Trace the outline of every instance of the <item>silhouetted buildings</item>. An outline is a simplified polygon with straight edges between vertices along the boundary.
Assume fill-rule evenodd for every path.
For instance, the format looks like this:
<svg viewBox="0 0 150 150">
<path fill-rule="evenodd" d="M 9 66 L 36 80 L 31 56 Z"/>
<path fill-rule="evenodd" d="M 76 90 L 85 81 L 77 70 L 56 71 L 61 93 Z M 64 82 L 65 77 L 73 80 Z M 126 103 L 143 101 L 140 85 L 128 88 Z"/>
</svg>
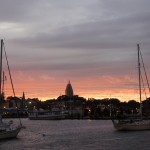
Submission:
<svg viewBox="0 0 150 150">
<path fill-rule="evenodd" d="M 87 118 L 96 119 L 109 118 L 111 115 L 116 116 L 119 114 L 137 114 L 139 111 L 139 106 L 140 108 L 139 102 L 135 101 L 136 100 L 131 100 L 127 102 L 122 102 L 116 98 L 110 98 L 112 99 L 107 98 L 103 99 L 96 99 L 92 98 L 86 99 L 77 95 L 74 94 L 74 90 L 72 86 L 70 81 L 69 81 L 64 89 L 65 94 L 60 96 L 56 99 L 52 99 L 44 101 L 41 101 L 37 98 L 28 98 L 26 99 L 24 91 L 22 97 L 14 97 L 10 96 L 6 98 L 1 106 L 0 112 L 4 112 L 3 113 L 8 116 L 9 113 L 14 114 L 16 113 L 17 107 L 22 114 L 26 116 L 28 112 L 36 109 L 51 110 L 56 108 L 62 110 L 60 111 L 65 111 L 67 117 L 70 118 Z M 150 115 L 150 98 L 145 99 L 147 100 L 142 101 L 143 107 L 143 113 L 147 115 Z"/>
</svg>

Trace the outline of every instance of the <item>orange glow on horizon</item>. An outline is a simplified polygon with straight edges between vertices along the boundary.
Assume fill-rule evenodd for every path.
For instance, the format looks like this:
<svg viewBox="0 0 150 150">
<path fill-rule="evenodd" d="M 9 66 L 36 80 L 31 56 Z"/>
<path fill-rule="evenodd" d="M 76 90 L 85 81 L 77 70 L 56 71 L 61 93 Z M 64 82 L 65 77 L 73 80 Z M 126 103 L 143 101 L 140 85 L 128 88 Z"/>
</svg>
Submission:
<svg viewBox="0 0 150 150">
<path fill-rule="evenodd" d="M 100 99 L 109 98 L 117 98 L 121 101 L 125 101 L 134 100 L 139 101 L 139 96 L 138 89 L 124 89 L 119 87 L 110 89 L 105 88 L 107 87 L 102 88 L 101 86 L 99 87 L 95 87 L 95 84 L 89 84 L 89 83 L 84 85 L 84 82 L 77 83 L 75 83 L 71 82 L 74 91 L 74 95 L 78 95 L 87 99 L 90 98 Z M 67 83 L 68 82 L 64 82 L 60 83 L 53 83 L 49 84 L 43 83 L 38 83 L 24 84 L 19 83 L 15 85 L 15 90 L 17 98 L 18 97 L 22 97 L 24 91 L 26 99 L 27 98 L 37 98 L 40 100 L 44 101 L 50 99 L 56 99 L 58 96 L 63 95 L 65 94 L 65 90 Z M 5 91 L 6 98 L 8 96 L 13 96 L 12 90 L 10 87 L 6 86 L 5 89 L 6 93 Z"/>
<path fill-rule="evenodd" d="M 138 85 L 135 80 L 131 80 L 127 75 L 124 75 L 124 77 L 110 76 L 102 76 L 94 75 L 91 77 L 83 77 L 71 78 L 67 77 L 65 78 L 45 75 L 44 72 L 42 75 L 37 73 L 37 74 L 22 73 L 14 72 L 13 77 L 14 86 L 17 98 L 18 97 L 22 97 L 24 91 L 26 99 L 27 98 L 37 98 L 40 100 L 44 101 L 50 99 L 55 99 L 59 96 L 65 94 L 65 89 L 68 82 L 70 79 L 71 83 L 72 87 L 73 87 L 74 95 L 78 95 L 87 99 L 90 98 L 100 99 L 109 98 L 117 98 L 121 101 L 125 101 L 134 100 L 139 101 L 139 97 L 138 86 L 134 85 Z M 6 81 L 5 90 L 5 97 L 12 96 L 13 96 L 12 90 L 9 81 Z M 143 96 L 143 100 L 145 99 Z"/>
</svg>

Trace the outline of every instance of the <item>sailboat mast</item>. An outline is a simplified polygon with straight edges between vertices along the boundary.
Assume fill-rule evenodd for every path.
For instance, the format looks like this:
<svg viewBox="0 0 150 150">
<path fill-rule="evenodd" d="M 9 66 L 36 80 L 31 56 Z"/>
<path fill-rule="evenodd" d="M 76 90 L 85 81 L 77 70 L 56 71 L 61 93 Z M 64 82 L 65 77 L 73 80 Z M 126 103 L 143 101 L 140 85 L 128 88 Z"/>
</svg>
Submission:
<svg viewBox="0 0 150 150">
<path fill-rule="evenodd" d="M 1 84 L 2 80 L 2 58 L 3 44 L 3 40 L 1 38 L 1 46 L 0 59 L 0 103 L 2 103 L 2 82 Z"/>
<path fill-rule="evenodd" d="M 137 44 L 138 56 L 138 73 L 139 85 L 139 89 L 140 103 L 140 111 L 142 117 L 142 104 L 141 91 L 141 70 L 140 57 L 140 48 L 139 44 Z"/>
</svg>

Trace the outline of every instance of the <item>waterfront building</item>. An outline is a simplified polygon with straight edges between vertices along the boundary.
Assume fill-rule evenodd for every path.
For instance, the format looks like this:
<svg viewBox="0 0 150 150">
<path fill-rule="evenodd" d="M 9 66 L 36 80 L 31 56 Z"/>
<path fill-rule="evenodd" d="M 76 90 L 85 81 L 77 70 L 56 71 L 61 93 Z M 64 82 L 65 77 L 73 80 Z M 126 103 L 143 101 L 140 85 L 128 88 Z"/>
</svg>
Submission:
<svg viewBox="0 0 150 150">
<path fill-rule="evenodd" d="M 71 84 L 70 81 L 69 81 L 66 87 L 65 94 L 67 96 L 71 98 L 73 97 L 73 89 Z"/>
</svg>

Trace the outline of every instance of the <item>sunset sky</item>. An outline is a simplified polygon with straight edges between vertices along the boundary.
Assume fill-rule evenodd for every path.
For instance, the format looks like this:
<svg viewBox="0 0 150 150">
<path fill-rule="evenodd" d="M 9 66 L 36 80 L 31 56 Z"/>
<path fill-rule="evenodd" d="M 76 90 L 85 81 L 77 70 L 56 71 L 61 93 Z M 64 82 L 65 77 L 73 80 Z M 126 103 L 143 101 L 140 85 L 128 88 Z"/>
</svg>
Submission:
<svg viewBox="0 0 150 150">
<path fill-rule="evenodd" d="M 150 0 L 0 0 L 0 38 L 4 39 L 5 47 L 8 57 L 13 79 L 16 95 L 16 96 L 21 97 L 24 90 L 26 98 L 38 98 L 41 100 L 45 100 L 58 97 L 59 96 L 65 94 L 65 89 L 68 82 L 70 80 L 75 94 L 87 98 L 117 98 L 123 101 L 134 99 L 138 100 L 137 69 L 137 48 L 136 44 L 140 42 L 140 46 L 147 71 L 150 80 L 150 7 Z M 5 92 L 6 96 L 12 95 L 8 80 L 6 81 Z M 7 77 L 7 73 L 4 66 L 4 70 Z"/>
</svg>

